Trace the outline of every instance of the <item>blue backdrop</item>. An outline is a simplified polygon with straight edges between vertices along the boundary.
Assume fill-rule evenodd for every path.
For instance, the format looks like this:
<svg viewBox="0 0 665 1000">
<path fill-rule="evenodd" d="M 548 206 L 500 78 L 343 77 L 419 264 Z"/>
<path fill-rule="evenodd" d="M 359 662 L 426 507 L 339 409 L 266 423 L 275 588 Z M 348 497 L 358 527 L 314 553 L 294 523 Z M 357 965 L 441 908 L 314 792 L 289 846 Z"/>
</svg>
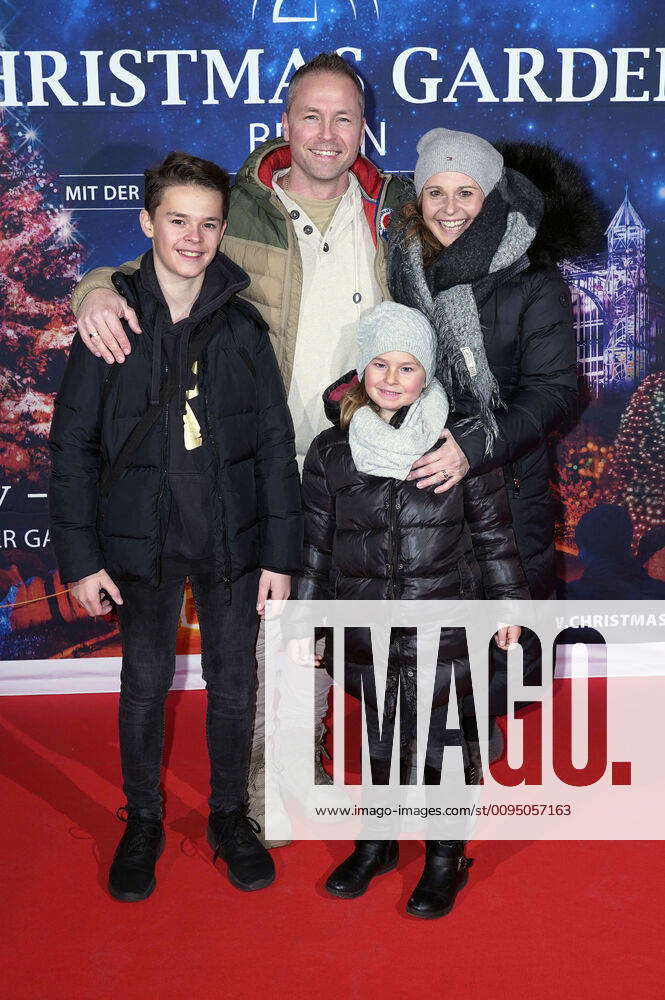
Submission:
<svg viewBox="0 0 665 1000">
<path fill-rule="evenodd" d="M 478 132 L 488 138 L 546 141 L 572 154 L 585 166 L 614 226 L 613 281 L 622 266 L 632 316 L 639 316 L 641 354 L 628 363 L 621 345 L 606 255 L 567 273 L 576 300 L 580 365 L 589 383 L 589 406 L 577 430 L 559 448 L 560 548 L 570 561 L 561 576 L 576 572 L 572 534 L 578 517 L 597 502 L 630 492 L 631 403 L 642 389 L 639 414 L 651 421 L 654 441 L 662 431 L 662 378 L 665 325 L 664 265 L 665 171 L 662 122 L 665 103 L 665 27 L 660 0 L 579 0 L 571 6 L 548 0 L 536 2 L 404 0 L 200 0 L 195 5 L 79 0 L 57 3 L 33 0 L 5 7 L 0 74 L 3 247 L 1 372 L 6 390 L 0 408 L 0 603 L 22 605 L 22 609 L 0 608 L 4 657 L 51 655 L 73 646 L 75 655 L 93 651 L 99 624 L 66 621 L 72 610 L 55 598 L 45 604 L 39 595 L 58 591 L 46 529 L 46 435 L 52 402 L 73 328 L 65 303 L 76 276 L 91 267 L 132 258 L 146 246 L 135 217 L 142 198 L 142 171 L 172 149 L 183 149 L 215 160 L 234 172 L 257 143 L 278 133 L 286 82 L 296 67 L 322 50 L 338 49 L 355 64 L 367 88 L 367 155 L 386 170 L 411 171 L 418 137 L 439 125 Z M 650 516 L 630 508 L 639 536 L 662 519 L 663 488 L 653 480 Z M 581 318 L 586 307 L 601 343 L 599 363 L 592 360 Z M 634 245 L 625 244 L 626 218 L 638 222 Z"/>
</svg>

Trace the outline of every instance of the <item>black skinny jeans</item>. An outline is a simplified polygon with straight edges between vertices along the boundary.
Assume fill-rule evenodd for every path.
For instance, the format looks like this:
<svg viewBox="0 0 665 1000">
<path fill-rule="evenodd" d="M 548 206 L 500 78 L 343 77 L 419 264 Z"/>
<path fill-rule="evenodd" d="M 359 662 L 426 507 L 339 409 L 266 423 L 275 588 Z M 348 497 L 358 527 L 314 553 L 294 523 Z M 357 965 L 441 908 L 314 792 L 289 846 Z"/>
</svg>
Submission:
<svg viewBox="0 0 665 1000">
<path fill-rule="evenodd" d="M 215 583 L 209 574 L 189 577 L 201 628 L 202 671 L 207 690 L 206 732 L 211 772 L 210 810 L 230 810 L 245 804 L 256 691 L 256 670 L 255 649 L 259 622 L 256 605 L 259 571 L 247 574 L 232 584 L 231 605 L 226 604 L 227 590 L 223 583 Z M 162 816 L 160 777 L 164 736 L 164 706 L 175 672 L 176 632 L 183 599 L 185 579 L 164 581 L 158 588 L 145 583 L 121 582 L 120 587 L 124 603 L 119 609 L 123 650 L 119 712 L 120 749 L 126 806 L 148 819 Z"/>
</svg>

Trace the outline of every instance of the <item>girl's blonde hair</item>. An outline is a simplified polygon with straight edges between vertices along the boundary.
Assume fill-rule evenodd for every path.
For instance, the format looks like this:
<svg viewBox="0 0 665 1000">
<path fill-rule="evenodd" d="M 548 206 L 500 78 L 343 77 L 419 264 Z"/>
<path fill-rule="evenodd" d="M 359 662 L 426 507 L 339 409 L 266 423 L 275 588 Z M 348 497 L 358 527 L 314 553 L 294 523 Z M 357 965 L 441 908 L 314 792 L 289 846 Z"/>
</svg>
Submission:
<svg viewBox="0 0 665 1000">
<path fill-rule="evenodd" d="M 347 392 L 341 401 L 340 406 L 340 426 L 342 430 L 347 428 L 355 412 L 363 406 L 368 404 L 375 412 L 379 412 L 379 408 L 375 402 L 370 399 L 365 388 L 363 377 L 355 387 Z"/>
</svg>

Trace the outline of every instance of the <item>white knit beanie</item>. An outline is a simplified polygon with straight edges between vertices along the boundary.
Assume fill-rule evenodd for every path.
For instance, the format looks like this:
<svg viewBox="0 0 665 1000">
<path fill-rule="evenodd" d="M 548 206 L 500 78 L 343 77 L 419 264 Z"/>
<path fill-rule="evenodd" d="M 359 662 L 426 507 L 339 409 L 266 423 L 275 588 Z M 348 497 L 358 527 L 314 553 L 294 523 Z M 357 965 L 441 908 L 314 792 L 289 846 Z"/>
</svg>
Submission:
<svg viewBox="0 0 665 1000">
<path fill-rule="evenodd" d="M 361 379 L 366 367 L 373 358 L 390 351 L 398 351 L 410 354 L 418 360 L 425 370 L 426 376 L 425 385 L 429 384 L 436 370 L 436 336 L 429 322 L 419 310 L 390 301 L 385 301 L 363 314 L 358 325 L 358 351 L 357 372 Z"/>
<path fill-rule="evenodd" d="M 477 182 L 486 197 L 501 178 L 504 165 L 503 157 L 487 140 L 469 133 L 442 128 L 437 128 L 429 131 L 422 136 L 417 145 L 418 158 L 414 173 L 414 180 L 417 196 L 419 196 L 427 180 L 436 174 L 446 172 L 455 172 L 467 175 Z"/>
</svg>

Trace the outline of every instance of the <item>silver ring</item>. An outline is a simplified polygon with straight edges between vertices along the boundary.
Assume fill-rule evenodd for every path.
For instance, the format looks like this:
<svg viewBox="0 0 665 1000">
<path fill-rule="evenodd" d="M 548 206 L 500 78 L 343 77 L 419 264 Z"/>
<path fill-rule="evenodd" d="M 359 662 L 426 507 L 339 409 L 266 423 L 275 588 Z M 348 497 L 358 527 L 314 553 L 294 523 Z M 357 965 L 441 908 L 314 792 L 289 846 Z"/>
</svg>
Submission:
<svg viewBox="0 0 665 1000">
<path fill-rule="evenodd" d="M 95 339 L 98 337 L 98 333 L 95 331 L 90 331 L 88 335 L 89 335 L 90 339 Z"/>
<path fill-rule="evenodd" d="M 441 470 L 441 471 L 443 478 L 443 482 L 445 482 L 452 478 L 452 474 L 448 472 L 445 470 Z"/>
</svg>

